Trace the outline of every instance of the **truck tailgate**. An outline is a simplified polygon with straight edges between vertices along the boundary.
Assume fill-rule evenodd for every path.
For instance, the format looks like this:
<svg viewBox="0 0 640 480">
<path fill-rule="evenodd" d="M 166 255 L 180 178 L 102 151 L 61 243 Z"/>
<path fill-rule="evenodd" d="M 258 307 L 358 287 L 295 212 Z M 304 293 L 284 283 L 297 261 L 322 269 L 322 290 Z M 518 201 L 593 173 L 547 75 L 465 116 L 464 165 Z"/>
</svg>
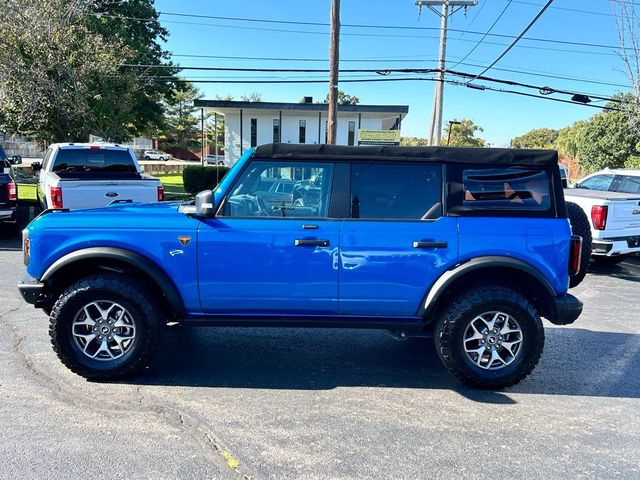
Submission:
<svg viewBox="0 0 640 480">
<path fill-rule="evenodd" d="M 158 179 L 148 178 L 131 180 L 79 180 L 61 179 L 59 185 L 62 190 L 63 207 L 73 209 L 80 209 L 105 207 L 115 200 L 130 200 L 134 202 L 150 203 L 158 201 L 157 188 L 160 184 Z"/>
<path fill-rule="evenodd" d="M 630 229 L 637 230 L 640 226 L 640 196 L 633 200 L 624 200 L 610 201 L 608 205 L 609 210 L 606 230 L 613 230 Z"/>
</svg>

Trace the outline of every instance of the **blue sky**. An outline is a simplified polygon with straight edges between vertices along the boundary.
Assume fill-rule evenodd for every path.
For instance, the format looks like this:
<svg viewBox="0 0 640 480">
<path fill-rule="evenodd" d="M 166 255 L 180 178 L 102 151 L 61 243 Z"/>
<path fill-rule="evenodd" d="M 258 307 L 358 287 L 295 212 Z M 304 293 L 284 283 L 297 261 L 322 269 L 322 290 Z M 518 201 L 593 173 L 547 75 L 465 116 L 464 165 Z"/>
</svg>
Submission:
<svg viewBox="0 0 640 480">
<path fill-rule="evenodd" d="M 174 54 L 174 61 L 184 66 L 328 69 L 328 26 L 288 25 L 174 16 L 168 13 L 176 13 L 324 23 L 329 21 L 330 0 L 295 1 L 291 0 L 192 1 L 156 0 L 162 24 L 169 29 L 170 35 L 166 48 Z M 629 83 L 623 71 L 623 64 L 615 49 L 523 40 L 486 75 L 535 85 L 608 96 L 625 88 L 503 71 L 498 69 L 534 72 L 625 85 Z M 483 137 L 494 146 L 507 146 L 510 139 L 533 128 L 560 128 L 593 115 L 599 109 L 446 85 L 443 122 L 456 118 L 469 118 L 484 128 Z M 341 69 L 435 68 L 438 48 L 438 30 L 360 28 L 343 26 L 340 47 Z M 526 36 L 545 39 L 617 46 L 617 36 L 609 0 L 556 0 Z M 362 104 L 409 105 L 409 114 L 401 127 L 403 135 L 427 137 L 434 87 L 433 82 L 381 82 L 377 83 L 344 83 L 340 89 L 359 98 Z M 342 0 L 341 20 L 343 24 L 439 27 L 439 18 L 425 7 L 420 16 L 413 0 Z M 238 99 L 245 94 L 259 91 L 264 101 L 297 101 L 307 94 L 321 100 L 326 96 L 327 84 L 236 85 L 198 84 L 206 98 L 229 94 Z M 451 20 L 450 29 L 486 32 L 507 4 L 509 0 L 479 0 L 478 6 L 470 8 L 466 16 L 460 11 Z M 491 34 L 517 35 L 541 8 L 543 0 L 513 0 Z M 464 62 L 455 69 L 478 74 L 482 69 L 472 65 L 488 65 L 501 53 L 510 39 L 489 36 Z M 255 73 L 184 71 L 186 78 L 327 78 L 325 73 Z M 450 32 L 447 51 L 448 67 L 467 54 L 482 36 L 473 33 Z M 181 55 L 297 58 L 322 61 L 289 61 L 194 58 Z M 355 78 L 361 74 L 345 74 L 341 78 Z"/>
</svg>

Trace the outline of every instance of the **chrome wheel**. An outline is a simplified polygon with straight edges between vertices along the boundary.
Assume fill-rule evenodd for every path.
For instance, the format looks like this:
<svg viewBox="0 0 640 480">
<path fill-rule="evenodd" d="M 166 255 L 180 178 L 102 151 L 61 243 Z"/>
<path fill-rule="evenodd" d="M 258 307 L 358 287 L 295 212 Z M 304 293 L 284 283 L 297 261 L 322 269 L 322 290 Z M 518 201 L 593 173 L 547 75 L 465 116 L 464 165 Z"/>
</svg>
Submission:
<svg viewBox="0 0 640 480">
<path fill-rule="evenodd" d="M 511 364 L 517 357 L 521 350 L 523 338 L 521 327 L 515 319 L 507 313 L 493 311 L 495 312 L 486 312 L 477 316 L 469 322 L 464 334 L 463 343 L 464 349 L 469 359 L 478 367 L 488 370 L 498 370 Z"/>
<path fill-rule="evenodd" d="M 130 351 L 135 342 L 136 334 L 136 328 L 133 316 L 120 304 L 106 300 L 90 302 L 79 310 L 72 323 L 72 334 L 75 344 L 85 356 L 95 360 L 104 361 L 109 361 L 121 358 Z"/>
</svg>

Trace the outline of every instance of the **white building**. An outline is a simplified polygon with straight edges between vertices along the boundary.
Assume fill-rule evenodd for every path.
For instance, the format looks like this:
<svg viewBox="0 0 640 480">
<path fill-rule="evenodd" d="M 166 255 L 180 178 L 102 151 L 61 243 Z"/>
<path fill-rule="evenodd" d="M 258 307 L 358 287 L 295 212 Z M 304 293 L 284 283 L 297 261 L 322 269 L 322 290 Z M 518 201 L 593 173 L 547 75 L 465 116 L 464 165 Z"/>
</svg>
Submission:
<svg viewBox="0 0 640 480">
<path fill-rule="evenodd" d="M 225 101 L 221 100 L 195 100 L 194 106 L 225 116 L 225 160 L 230 166 L 248 149 L 254 146 L 270 143 L 300 143 L 315 144 L 326 143 L 326 131 L 328 103 L 313 103 L 312 97 L 306 97 L 299 103 Z M 338 105 L 337 145 L 358 145 L 359 130 L 400 130 L 402 119 L 408 114 L 408 106 L 376 105 L 349 105 Z"/>
</svg>

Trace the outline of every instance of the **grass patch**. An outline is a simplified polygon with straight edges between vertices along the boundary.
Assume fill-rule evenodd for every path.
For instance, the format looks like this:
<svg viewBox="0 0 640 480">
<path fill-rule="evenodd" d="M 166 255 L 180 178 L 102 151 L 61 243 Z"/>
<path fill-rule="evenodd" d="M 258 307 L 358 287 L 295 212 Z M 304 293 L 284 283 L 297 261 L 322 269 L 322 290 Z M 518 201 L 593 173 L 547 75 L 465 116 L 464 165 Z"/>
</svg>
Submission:
<svg viewBox="0 0 640 480">
<path fill-rule="evenodd" d="M 161 181 L 164 187 L 166 200 L 186 200 L 194 198 L 194 196 L 184 191 L 183 178 L 181 174 L 164 174 L 162 175 L 153 175 Z"/>
</svg>

